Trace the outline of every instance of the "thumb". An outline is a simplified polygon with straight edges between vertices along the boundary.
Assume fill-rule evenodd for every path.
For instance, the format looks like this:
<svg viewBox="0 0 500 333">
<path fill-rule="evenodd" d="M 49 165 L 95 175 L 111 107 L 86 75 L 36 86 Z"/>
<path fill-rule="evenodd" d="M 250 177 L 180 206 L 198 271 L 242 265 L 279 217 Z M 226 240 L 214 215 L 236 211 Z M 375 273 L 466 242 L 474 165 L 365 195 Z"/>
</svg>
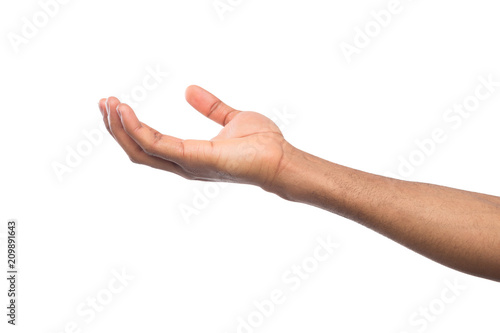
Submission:
<svg viewBox="0 0 500 333">
<path fill-rule="evenodd" d="M 240 112 L 228 106 L 219 99 L 207 91 L 200 87 L 195 85 L 191 85 L 186 90 L 186 99 L 188 103 L 205 116 L 223 126 L 230 122 L 232 118 Z"/>
</svg>

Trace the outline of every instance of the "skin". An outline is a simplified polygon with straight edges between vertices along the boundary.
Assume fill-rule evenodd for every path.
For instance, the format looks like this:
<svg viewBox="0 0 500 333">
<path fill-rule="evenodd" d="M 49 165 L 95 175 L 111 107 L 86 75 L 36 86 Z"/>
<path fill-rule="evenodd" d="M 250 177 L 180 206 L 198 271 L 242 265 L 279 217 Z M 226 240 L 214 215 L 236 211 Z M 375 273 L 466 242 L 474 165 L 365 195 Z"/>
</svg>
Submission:
<svg viewBox="0 0 500 333">
<path fill-rule="evenodd" d="M 313 205 L 357 222 L 437 262 L 462 272 L 500 282 L 500 197 L 429 184 L 398 180 L 367 173 L 330 162 L 297 149 L 285 140 L 279 129 L 270 119 L 256 112 L 238 111 L 228 106 L 216 97 L 198 86 L 189 86 L 186 91 L 186 101 L 203 115 L 223 126 L 219 134 L 210 140 L 183 140 L 163 134 L 139 121 L 133 110 L 114 97 L 100 100 L 99 105 L 106 127 L 127 154 L 132 162 L 171 172 L 191 180 L 235 182 L 256 185 L 287 200 Z"/>
</svg>

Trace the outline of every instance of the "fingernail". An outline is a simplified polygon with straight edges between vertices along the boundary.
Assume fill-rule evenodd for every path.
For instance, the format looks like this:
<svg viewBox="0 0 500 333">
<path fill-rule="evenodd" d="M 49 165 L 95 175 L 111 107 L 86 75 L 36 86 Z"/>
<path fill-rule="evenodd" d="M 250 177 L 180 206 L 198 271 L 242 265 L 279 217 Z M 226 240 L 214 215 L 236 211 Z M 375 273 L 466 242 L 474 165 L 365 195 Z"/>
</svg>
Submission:
<svg viewBox="0 0 500 333">
<path fill-rule="evenodd" d="M 98 102 L 98 106 L 100 111 L 103 116 L 104 116 L 104 113 L 102 108 L 101 107 L 100 102 Z"/>
</svg>

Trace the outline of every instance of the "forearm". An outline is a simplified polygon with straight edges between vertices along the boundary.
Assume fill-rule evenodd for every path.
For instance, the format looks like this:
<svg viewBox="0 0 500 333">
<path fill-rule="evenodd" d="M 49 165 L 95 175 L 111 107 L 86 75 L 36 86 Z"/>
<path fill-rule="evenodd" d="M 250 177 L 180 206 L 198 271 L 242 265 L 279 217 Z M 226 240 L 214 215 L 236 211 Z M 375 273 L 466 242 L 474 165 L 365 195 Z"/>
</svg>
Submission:
<svg viewBox="0 0 500 333">
<path fill-rule="evenodd" d="M 428 184 L 404 181 L 379 176 L 356 170 L 332 163 L 296 149 L 290 149 L 283 159 L 281 172 L 277 176 L 269 190 L 288 200 L 314 205 L 360 223 L 429 258 L 455 269 L 471 274 L 500 281 L 500 198 L 492 196 Z"/>
</svg>

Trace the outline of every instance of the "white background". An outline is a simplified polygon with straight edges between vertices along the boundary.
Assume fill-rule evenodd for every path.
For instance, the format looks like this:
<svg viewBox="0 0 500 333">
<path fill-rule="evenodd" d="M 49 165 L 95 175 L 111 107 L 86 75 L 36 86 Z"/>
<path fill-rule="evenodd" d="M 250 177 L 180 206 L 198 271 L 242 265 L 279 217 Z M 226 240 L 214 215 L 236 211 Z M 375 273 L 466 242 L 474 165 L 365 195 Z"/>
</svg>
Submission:
<svg viewBox="0 0 500 333">
<path fill-rule="evenodd" d="M 359 225 L 316 208 L 287 202 L 256 187 L 231 184 L 217 192 L 188 224 L 179 211 L 181 205 L 193 205 L 196 191 L 206 190 L 206 185 L 132 163 L 108 133 L 72 171 L 58 179 L 53 163 L 64 163 L 69 152 L 87 139 L 82 132 L 96 130 L 102 118 L 96 104 L 101 97 L 129 95 L 148 75 L 147 68 L 158 68 L 170 74 L 137 105 L 139 118 L 162 132 L 183 138 L 210 139 L 220 128 L 185 103 L 184 90 L 190 83 L 202 86 L 236 109 L 257 111 L 270 116 L 283 109 L 296 116 L 282 125 L 285 136 L 296 147 L 334 162 L 378 174 L 397 171 L 400 156 L 407 157 L 417 148 L 414 141 L 429 138 L 434 127 L 444 128 L 448 137 L 405 179 L 432 183 L 497 195 L 500 191 L 499 126 L 500 88 L 455 130 L 442 119 L 446 110 L 473 93 L 482 74 L 500 81 L 499 6 L 492 0 L 458 1 L 401 0 L 401 11 L 349 63 L 339 47 L 344 42 L 352 44 L 358 28 L 373 20 L 369 13 L 387 8 L 389 1 L 338 1 L 242 0 L 220 18 L 211 0 L 161 1 L 76 1 L 60 4 L 58 10 L 38 32 L 15 50 L 8 36 L 22 35 L 23 26 L 42 10 L 37 0 L 0 3 L 1 36 L 0 89 L 1 195 L 0 220 L 4 234 L 7 218 L 19 219 L 19 324 L 12 332 L 64 333 L 67 323 L 76 322 L 78 329 L 65 332 L 237 332 L 239 317 L 246 318 L 255 311 L 254 301 L 268 299 L 272 289 L 291 290 L 281 275 L 313 254 L 318 238 L 332 237 L 342 245 L 294 292 L 287 292 L 287 299 L 253 332 L 499 332 L 500 289 L 497 283 L 461 274 L 431 261 Z M 102 296 L 115 271 L 123 270 L 135 278 L 88 323 L 76 311 L 90 297 Z M 446 281 L 456 281 L 467 288 L 443 309 L 439 308 L 441 294 L 446 291 Z M 409 322 L 416 311 L 432 304 L 441 312 L 424 326 Z M 0 332 L 10 332 L 5 315 L 7 285 L 2 277 L 0 297 L 2 308 Z M 2 272 L 5 268 L 5 242 L 2 238 Z"/>
</svg>

